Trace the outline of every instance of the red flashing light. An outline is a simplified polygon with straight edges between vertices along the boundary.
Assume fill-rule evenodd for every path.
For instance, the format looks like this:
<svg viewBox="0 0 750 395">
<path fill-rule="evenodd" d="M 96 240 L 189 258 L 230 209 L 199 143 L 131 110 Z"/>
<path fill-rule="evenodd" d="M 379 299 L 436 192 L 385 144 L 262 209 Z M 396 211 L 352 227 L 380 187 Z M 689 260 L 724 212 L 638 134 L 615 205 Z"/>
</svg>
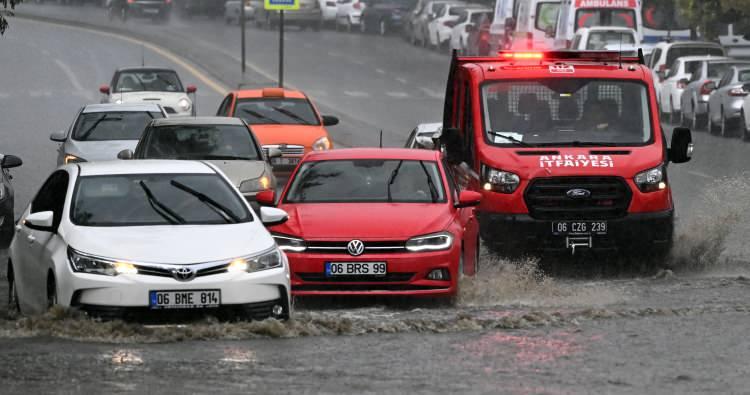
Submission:
<svg viewBox="0 0 750 395">
<path fill-rule="evenodd" d="M 501 56 L 506 59 L 543 59 L 543 53 L 539 52 L 501 52 Z"/>
</svg>

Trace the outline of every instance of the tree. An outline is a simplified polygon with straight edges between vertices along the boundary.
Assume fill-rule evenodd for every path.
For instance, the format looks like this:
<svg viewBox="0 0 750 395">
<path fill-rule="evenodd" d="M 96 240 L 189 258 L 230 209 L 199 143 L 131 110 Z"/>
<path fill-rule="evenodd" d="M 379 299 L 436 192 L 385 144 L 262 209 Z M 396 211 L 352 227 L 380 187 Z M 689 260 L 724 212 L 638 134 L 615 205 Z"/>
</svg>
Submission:
<svg viewBox="0 0 750 395">
<path fill-rule="evenodd" d="M 722 25 L 730 23 L 735 24 L 735 31 L 742 31 L 747 32 L 750 27 L 750 0 L 679 0 L 679 4 L 684 12 L 694 30 L 698 30 L 705 39 L 715 40 L 722 31 Z"/>
<path fill-rule="evenodd" d="M 2 9 L 0 9 L 0 35 L 3 35 L 8 27 L 8 23 L 6 17 L 13 16 L 12 10 L 14 10 L 16 5 L 22 2 L 22 0 L 0 0 L 2 4 Z M 10 4 L 10 10 L 7 9 Z"/>
</svg>

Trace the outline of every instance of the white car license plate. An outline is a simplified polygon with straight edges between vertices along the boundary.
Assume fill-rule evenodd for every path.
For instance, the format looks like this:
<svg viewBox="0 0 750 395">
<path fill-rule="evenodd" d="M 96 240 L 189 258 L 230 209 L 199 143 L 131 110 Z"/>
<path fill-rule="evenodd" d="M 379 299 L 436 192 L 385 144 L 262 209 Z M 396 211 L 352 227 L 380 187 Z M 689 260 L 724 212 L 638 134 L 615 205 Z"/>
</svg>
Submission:
<svg viewBox="0 0 750 395">
<path fill-rule="evenodd" d="M 221 290 L 186 290 L 184 291 L 150 291 L 149 298 L 149 306 L 153 309 L 171 309 L 194 308 L 212 308 L 219 307 L 221 303 Z"/>
<path fill-rule="evenodd" d="M 326 262 L 325 267 L 325 271 L 326 277 L 341 276 L 353 276 L 357 275 L 372 276 L 385 276 L 387 273 L 387 266 L 386 262 Z"/>
<path fill-rule="evenodd" d="M 271 164 L 274 165 L 296 165 L 300 162 L 300 158 L 288 158 L 282 157 L 280 158 L 272 158 L 271 160 Z"/>
<path fill-rule="evenodd" d="M 560 222 L 552 222 L 552 232 L 556 235 L 588 235 L 592 234 L 597 235 L 606 235 L 608 231 L 608 225 L 606 221 L 562 221 Z"/>
</svg>

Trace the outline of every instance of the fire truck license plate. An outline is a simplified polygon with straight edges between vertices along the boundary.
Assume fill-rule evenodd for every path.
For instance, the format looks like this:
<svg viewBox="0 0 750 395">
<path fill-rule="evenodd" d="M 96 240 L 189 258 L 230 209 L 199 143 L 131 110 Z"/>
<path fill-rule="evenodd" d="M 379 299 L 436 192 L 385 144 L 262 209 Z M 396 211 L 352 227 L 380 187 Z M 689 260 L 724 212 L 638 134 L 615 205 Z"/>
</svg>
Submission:
<svg viewBox="0 0 750 395">
<path fill-rule="evenodd" d="M 587 235 L 591 234 L 600 235 L 606 235 L 608 231 L 607 221 L 562 221 L 560 222 L 552 222 L 552 233 L 556 235 Z"/>
</svg>

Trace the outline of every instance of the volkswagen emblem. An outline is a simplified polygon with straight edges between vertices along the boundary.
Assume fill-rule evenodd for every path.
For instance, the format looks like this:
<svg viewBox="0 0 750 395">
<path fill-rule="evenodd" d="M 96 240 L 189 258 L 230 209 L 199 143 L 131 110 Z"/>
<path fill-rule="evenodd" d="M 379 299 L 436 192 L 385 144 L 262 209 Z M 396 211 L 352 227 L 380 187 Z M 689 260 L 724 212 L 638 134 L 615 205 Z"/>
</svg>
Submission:
<svg viewBox="0 0 750 395">
<path fill-rule="evenodd" d="M 179 267 L 181 268 L 172 269 L 171 273 L 174 278 L 179 281 L 190 281 L 196 276 L 196 272 L 192 269 L 188 267 Z"/>
<path fill-rule="evenodd" d="M 360 240 L 351 240 L 347 245 L 347 250 L 350 255 L 354 256 L 358 256 L 363 254 L 365 247 L 364 248 L 364 243 Z"/>
<path fill-rule="evenodd" d="M 566 194 L 569 198 L 574 199 L 586 199 L 590 197 L 591 195 L 591 191 L 581 188 L 575 188 L 567 191 Z"/>
</svg>

